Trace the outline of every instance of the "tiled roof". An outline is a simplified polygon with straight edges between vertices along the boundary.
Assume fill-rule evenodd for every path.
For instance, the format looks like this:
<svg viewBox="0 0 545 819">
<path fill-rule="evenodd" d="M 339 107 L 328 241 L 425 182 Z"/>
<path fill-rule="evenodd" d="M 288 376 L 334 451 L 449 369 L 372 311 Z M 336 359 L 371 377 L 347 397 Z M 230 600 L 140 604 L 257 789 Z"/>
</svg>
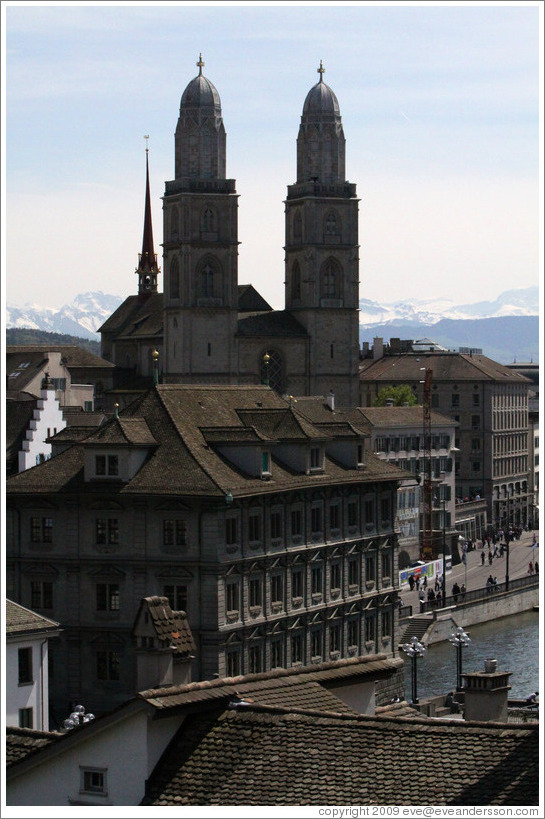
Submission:
<svg viewBox="0 0 545 819">
<path fill-rule="evenodd" d="M 131 327 L 138 323 L 139 317 L 145 317 L 146 315 L 162 313 L 163 307 L 163 294 L 159 293 L 151 293 L 144 298 L 139 297 L 138 295 L 130 296 L 114 311 L 97 331 L 99 333 L 106 332 L 113 333 L 117 333 L 125 328 L 129 328 L 129 333 Z"/>
<path fill-rule="evenodd" d="M 150 617 L 158 639 L 160 643 L 171 648 L 176 655 L 188 655 L 195 651 L 195 644 L 185 612 L 173 611 L 167 597 L 152 596 L 142 599 L 140 606 L 140 610 L 136 618 L 136 624 L 139 620 L 141 612 L 145 608 Z"/>
<path fill-rule="evenodd" d="M 6 601 L 6 632 L 7 636 L 19 636 L 25 634 L 41 633 L 51 631 L 58 631 L 60 624 L 20 605 L 8 599 Z"/>
<path fill-rule="evenodd" d="M 272 310 L 271 307 L 255 289 L 252 285 L 237 285 L 238 311 L 241 313 L 247 312 L 268 311 Z"/>
<path fill-rule="evenodd" d="M 419 405 L 407 407 L 396 406 L 386 407 L 361 407 L 359 410 L 363 417 L 374 427 L 407 427 L 422 426 L 423 420 L 423 407 Z M 458 426 L 459 424 L 449 417 L 432 410 L 430 412 L 430 421 L 433 426 Z"/>
<path fill-rule="evenodd" d="M 68 369 L 73 368 L 91 367 L 104 368 L 114 368 L 113 364 L 98 356 L 86 349 L 77 345 L 8 345 L 6 349 L 8 360 L 14 360 L 10 357 L 15 355 L 15 358 L 26 358 L 27 355 L 32 355 L 36 361 L 47 359 L 47 352 L 60 352 Z"/>
<path fill-rule="evenodd" d="M 45 370 L 48 364 L 48 360 L 47 353 L 50 348 L 29 348 L 21 346 L 15 347 L 11 346 L 6 348 L 6 371 L 7 377 L 6 384 L 8 390 L 17 390 L 21 391 L 35 378 L 37 374 Z"/>
<path fill-rule="evenodd" d="M 400 658 L 392 659 L 383 654 L 378 654 L 321 663 L 314 665 L 289 668 L 280 668 L 266 672 L 235 677 L 201 681 L 178 686 L 151 689 L 140 692 L 139 696 L 158 709 L 166 709 L 176 707 L 185 707 L 200 702 L 207 702 L 231 700 L 235 694 L 253 699 L 258 698 L 261 703 L 273 704 L 271 698 L 280 699 L 291 707 L 301 705 L 301 697 L 307 696 L 301 686 L 310 685 L 330 685 L 351 680 L 355 683 L 390 675 L 404 664 Z M 344 710 L 341 705 L 333 710 Z"/>
<path fill-rule="evenodd" d="M 371 455 L 367 455 L 365 470 L 349 469 L 326 456 L 324 473 L 309 475 L 297 472 L 279 461 L 272 452 L 273 469 L 271 479 L 267 481 L 250 477 L 225 458 L 220 457 L 206 441 L 201 429 L 212 426 L 242 429 L 247 425 L 254 426 L 259 432 L 272 438 L 281 434 L 293 440 L 324 440 L 324 434 L 268 387 L 159 385 L 137 399 L 119 415 L 119 423 L 124 424 L 127 419 L 136 419 L 135 427 L 144 423 L 158 444 L 131 481 L 110 487 L 111 491 L 122 494 L 203 495 L 222 497 L 230 490 L 233 495 L 266 494 L 289 489 L 317 488 L 321 485 L 401 479 L 405 474 L 394 466 Z M 73 446 L 42 464 L 11 477 L 6 484 L 7 493 L 39 493 L 61 491 L 98 491 L 83 481 L 83 447 L 90 443 L 88 438 L 85 444 Z M 105 424 L 92 435 L 105 436 L 110 427 Z M 146 445 L 151 439 L 145 438 Z"/>
<path fill-rule="evenodd" d="M 17 458 L 17 453 L 21 448 L 22 442 L 25 438 L 29 422 L 33 417 L 34 410 L 37 406 L 37 400 L 34 396 L 24 393 L 22 394 L 28 397 L 23 400 L 7 400 L 5 404 L 5 431 L 6 457 L 8 461 L 12 458 Z"/>
<path fill-rule="evenodd" d="M 157 441 L 151 432 L 144 418 L 134 418 L 114 417 L 101 426 L 88 437 L 87 441 L 87 445 L 121 445 L 144 446 L 153 446 L 157 445 Z"/>
<path fill-rule="evenodd" d="M 147 794 L 141 805 L 367 805 L 539 805 L 539 733 L 537 727 L 443 721 L 297 711 L 250 705 L 239 706 L 187 717 L 151 775 Z"/>
<path fill-rule="evenodd" d="M 398 355 L 388 355 L 376 360 L 364 360 L 360 365 L 360 381 L 384 381 L 389 382 L 412 381 L 418 382 L 422 380 L 422 368 L 432 368 L 434 382 L 449 381 L 496 381 L 522 384 L 530 382 L 525 377 L 483 355 L 470 355 L 469 354 L 450 353 L 410 353 Z"/>
<path fill-rule="evenodd" d="M 47 732 L 8 726 L 6 728 L 6 767 L 8 768 L 12 765 L 23 760 L 32 755 L 51 745 L 65 735 L 55 732 Z"/>
<path fill-rule="evenodd" d="M 242 336 L 289 337 L 309 337 L 306 329 L 288 311 L 270 311 L 270 312 L 254 314 L 244 317 L 239 318 L 237 328 L 237 335 Z"/>
</svg>

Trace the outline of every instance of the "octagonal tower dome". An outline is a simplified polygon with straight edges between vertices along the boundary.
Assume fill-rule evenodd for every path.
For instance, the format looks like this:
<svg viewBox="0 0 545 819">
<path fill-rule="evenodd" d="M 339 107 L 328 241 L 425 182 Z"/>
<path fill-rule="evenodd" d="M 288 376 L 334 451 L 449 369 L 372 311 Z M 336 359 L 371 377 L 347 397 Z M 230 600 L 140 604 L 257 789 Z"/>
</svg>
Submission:
<svg viewBox="0 0 545 819">
<path fill-rule="evenodd" d="M 297 141 L 297 183 L 305 183 L 312 181 L 327 184 L 341 184 L 345 182 L 345 142 L 338 100 L 334 92 L 323 80 L 324 68 L 321 60 L 317 70 L 320 76 L 319 82 L 311 88 L 305 99 Z"/>
</svg>

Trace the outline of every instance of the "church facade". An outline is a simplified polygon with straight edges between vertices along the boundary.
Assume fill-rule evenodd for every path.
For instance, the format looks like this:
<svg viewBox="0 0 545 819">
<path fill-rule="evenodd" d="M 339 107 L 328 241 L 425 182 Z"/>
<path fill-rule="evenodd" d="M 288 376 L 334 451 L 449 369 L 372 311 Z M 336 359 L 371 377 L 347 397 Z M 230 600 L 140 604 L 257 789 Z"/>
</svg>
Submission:
<svg viewBox="0 0 545 819">
<path fill-rule="evenodd" d="M 297 142 L 297 180 L 288 186 L 285 204 L 285 310 L 273 310 L 252 286 L 238 283 L 238 196 L 235 179 L 226 179 L 226 136 L 218 90 L 203 74 L 204 62 L 199 58 L 199 73 L 183 91 L 175 136 L 174 179 L 166 182 L 163 200 L 163 293 L 158 292 L 158 268 L 153 246 L 147 177 L 143 248 L 138 267 L 138 295 L 129 297 L 101 327 L 103 357 L 121 367 L 133 369 L 136 377 L 152 374 L 152 352 L 158 349 L 162 383 L 246 385 L 266 383 L 283 395 L 327 395 L 333 392 L 339 405 L 358 405 L 359 320 L 358 202 L 355 185 L 345 179 L 345 139 L 337 96 L 323 80 L 324 68 L 320 64 L 319 79 L 305 98 Z"/>
</svg>

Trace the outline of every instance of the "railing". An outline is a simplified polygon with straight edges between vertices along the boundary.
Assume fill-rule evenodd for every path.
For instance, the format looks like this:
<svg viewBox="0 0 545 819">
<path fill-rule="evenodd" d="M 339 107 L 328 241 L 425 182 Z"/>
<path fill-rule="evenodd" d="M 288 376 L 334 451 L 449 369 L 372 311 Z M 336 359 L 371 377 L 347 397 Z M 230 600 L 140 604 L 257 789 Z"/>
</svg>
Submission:
<svg viewBox="0 0 545 819">
<path fill-rule="evenodd" d="M 402 606 L 399 610 L 399 619 L 403 619 L 407 618 L 412 617 L 413 608 L 410 604 L 406 606 Z"/>
<path fill-rule="evenodd" d="M 481 588 L 454 595 L 447 596 L 444 605 L 442 603 L 442 598 L 439 593 L 439 601 L 426 601 L 420 604 L 420 613 L 435 611 L 444 608 L 456 606 L 477 600 L 488 599 L 492 596 L 503 592 L 539 585 L 539 575 L 528 575 L 508 581 L 508 585 L 504 582 L 488 587 Z"/>
<path fill-rule="evenodd" d="M 508 722 L 512 723 L 516 723 L 539 722 L 539 710 L 538 706 L 529 706 L 525 707 L 515 708 L 508 707 L 507 712 Z"/>
</svg>

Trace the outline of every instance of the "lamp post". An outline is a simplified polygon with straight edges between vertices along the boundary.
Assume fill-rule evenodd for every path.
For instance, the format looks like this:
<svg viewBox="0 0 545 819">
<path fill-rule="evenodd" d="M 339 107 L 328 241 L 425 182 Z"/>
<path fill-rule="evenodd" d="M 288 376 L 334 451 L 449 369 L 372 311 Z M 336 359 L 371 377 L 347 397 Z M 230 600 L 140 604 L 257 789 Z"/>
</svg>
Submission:
<svg viewBox="0 0 545 819">
<path fill-rule="evenodd" d="M 73 711 L 67 719 L 63 723 L 64 729 L 68 731 L 79 725 L 89 722 L 95 719 L 94 713 L 86 713 L 86 708 L 82 705 L 76 705 Z"/>
<path fill-rule="evenodd" d="M 508 528 L 507 526 L 507 530 L 505 534 L 506 546 L 506 563 L 505 586 L 505 590 L 508 591 L 509 589 L 509 555 L 510 537 Z"/>
<path fill-rule="evenodd" d="M 456 654 L 457 664 L 457 678 L 456 691 L 462 691 L 462 648 L 468 645 L 471 641 L 468 634 L 464 631 L 462 627 L 458 627 L 454 633 L 450 636 L 449 640 L 456 648 L 457 656 Z"/>
<path fill-rule="evenodd" d="M 417 637 L 413 636 L 408 644 L 407 642 L 401 646 L 402 650 L 411 658 L 411 670 L 412 692 L 412 703 L 416 705 L 419 701 L 417 695 L 417 658 L 423 656 L 426 650 L 422 643 L 418 641 Z"/>
<path fill-rule="evenodd" d="M 445 494 L 443 491 L 442 504 L 442 558 L 443 562 L 442 581 L 442 606 L 445 607 L 446 603 L 446 501 Z"/>
</svg>

